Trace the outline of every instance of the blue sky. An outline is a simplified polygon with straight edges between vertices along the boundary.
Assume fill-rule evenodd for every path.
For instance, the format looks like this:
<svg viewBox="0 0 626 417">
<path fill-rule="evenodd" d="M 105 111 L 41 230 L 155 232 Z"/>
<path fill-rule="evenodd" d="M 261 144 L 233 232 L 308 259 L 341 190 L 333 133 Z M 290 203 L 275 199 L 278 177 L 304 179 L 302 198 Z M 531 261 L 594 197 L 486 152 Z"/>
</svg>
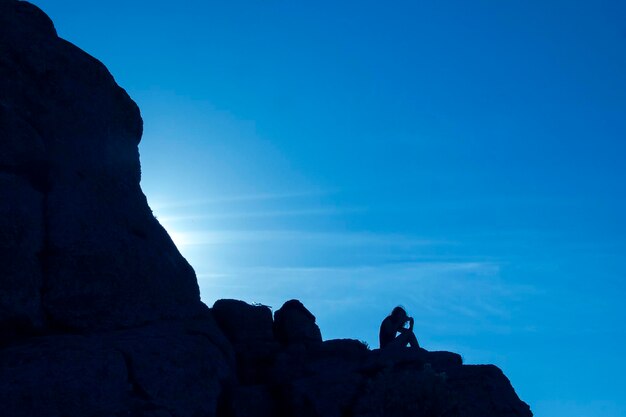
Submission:
<svg viewBox="0 0 626 417">
<path fill-rule="evenodd" d="M 289 298 L 299 298 L 315 313 L 325 338 L 356 337 L 376 347 L 378 324 L 395 304 L 403 304 L 415 318 L 418 339 L 425 348 L 459 351 L 468 363 L 495 363 L 505 371 L 519 394 L 538 416 L 626 417 L 625 321 L 626 185 L 626 4 L 621 1 L 490 1 L 306 2 L 120 1 L 102 2 L 35 0 L 54 20 L 59 34 L 103 61 L 141 108 L 146 128 L 140 147 L 144 190 L 154 211 L 197 272 L 203 298 L 210 306 L 217 298 L 237 298 L 278 307 Z"/>
</svg>

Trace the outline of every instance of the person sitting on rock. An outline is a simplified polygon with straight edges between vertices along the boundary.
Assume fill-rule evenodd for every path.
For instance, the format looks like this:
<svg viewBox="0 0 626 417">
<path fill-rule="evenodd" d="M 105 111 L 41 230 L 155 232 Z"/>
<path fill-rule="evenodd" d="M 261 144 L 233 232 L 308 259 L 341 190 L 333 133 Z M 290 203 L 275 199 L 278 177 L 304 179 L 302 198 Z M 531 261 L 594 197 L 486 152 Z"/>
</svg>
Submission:
<svg viewBox="0 0 626 417">
<path fill-rule="evenodd" d="M 404 308 L 398 306 L 393 309 L 391 314 L 384 319 L 380 326 L 379 339 L 381 349 L 388 347 L 406 347 L 407 345 L 418 348 L 419 344 L 413 331 L 414 319 L 408 316 Z M 410 327 L 406 328 L 405 325 L 408 321 Z"/>
</svg>

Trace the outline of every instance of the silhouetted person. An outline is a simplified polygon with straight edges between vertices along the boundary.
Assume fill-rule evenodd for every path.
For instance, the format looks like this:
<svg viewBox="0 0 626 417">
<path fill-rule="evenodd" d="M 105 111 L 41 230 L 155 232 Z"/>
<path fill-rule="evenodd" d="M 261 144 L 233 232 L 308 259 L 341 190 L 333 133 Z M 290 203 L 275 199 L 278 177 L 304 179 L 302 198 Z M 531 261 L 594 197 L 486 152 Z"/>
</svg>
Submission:
<svg viewBox="0 0 626 417">
<path fill-rule="evenodd" d="M 405 347 L 408 345 L 412 347 L 420 347 L 416 338 L 413 332 L 414 320 L 412 317 L 408 317 L 407 312 L 401 307 L 399 306 L 394 308 L 391 314 L 385 318 L 381 324 L 379 335 L 380 348 L 393 347 Z M 410 327 L 406 328 L 405 325 L 408 321 Z"/>
</svg>

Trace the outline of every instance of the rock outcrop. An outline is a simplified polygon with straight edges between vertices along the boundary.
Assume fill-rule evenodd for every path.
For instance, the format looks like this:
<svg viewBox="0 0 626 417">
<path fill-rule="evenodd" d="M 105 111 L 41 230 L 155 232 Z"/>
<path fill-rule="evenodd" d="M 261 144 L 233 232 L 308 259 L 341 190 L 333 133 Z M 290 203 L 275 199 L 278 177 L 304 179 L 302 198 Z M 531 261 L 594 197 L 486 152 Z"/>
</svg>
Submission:
<svg viewBox="0 0 626 417">
<path fill-rule="evenodd" d="M 274 331 L 277 340 L 284 345 L 288 345 L 296 343 L 301 343 L 308 344 L 320 342 L 322 341 L 321 331 L 317 325 L 315 317 L 299 300 L 289 300 L 279 309 L 275 312 Z"/>
<path fill-rule="evenodd" d="M 492 365 L 463 365 L 460 355 L 449 352 L 430 352 L 423 349 L 403 348 L 398 349 L 370 350 L 363 342 L 348 339 L 316 341 L 306 338 L 270 348 L 271 342 L 265 338 L 231 338 L 237 347 L 239 376 L 235 384 L 226 386 L 221 411 L 228 417 L 300 416 L 320 417 L 364 416 L 418 416 L 480 417 L 491 416 L 521 417 L 532 416 L 529 407 L 518 398 L 508 380 L 498 368 Z M 267 307 L 242 305 L 233 300 L 219 300 L 213 309 L 229 304 L 240 308 L 240 313 L 232 316 L 241 318 L 251 322 L 261 323 L 260 318 L 267 315 Z M 281 315 L 295 307 L 298 312 L 304 305 L 291 299 L 274 314 L 274 330 Z M 249 355 L 256 351 L 255 360 L 241 360 L 240 355 Z M 267 334 L 268 324 L 263 320 L 265 329 L 256 333 Z M 233 321 L 227 325 L 236 328 L 237 322 Z M 281 338 L 281 334 L 275 334 L 276 342 Z M 246 327 L 245 322 L 240 322 L 241 329 Z M 254 310 L 257 314 L 256 318 L 251 317 Z M 259 348 L 260 339 L 265 347 Z"/>
<path fill-rule="evenodd" d="M 494 366 L 465 366 L 458 355 L 447 352 L 429 352 L 419 349 L 373 350 L 356 340 L 323 340 L 313 314 L 297 300 L 290 300 L 272 315 L 270 308 L 234 300 L 220 300 L 210 309 L 201 303 L 195 274 L 151 213 L 141 189 L 138 145 L 143 128 L 138 108 L 100 62 L 58 36 L 50 19 L 36 7 L 24 1 L 0 0 L 0 402 L 3 416 L 122 416 L 181 417 L 204 416 L 242 417 L 263 416 L 471 416 L 531 416 L 528 406 L 519 400 L 506 377 Z"/>
<path fill-rule="evenodd" d="M 142 122 L 138 108 L 100 62 L 56 35 L 52 22 L 35 6 L 23 1 L 1 1 L 0 6 L 0 214 L 0 273 L 3 289 L 0 299 L 0 321 L 4 328 L 47 327 L 84 330 L 109 329 L 132 326 L 166 318 L 187 318 L 199 313 L 201 306 L 195 274 L 151 212 L 140 188 L 140 171 L 138 147 L 142 132 Z"/>
</svg>

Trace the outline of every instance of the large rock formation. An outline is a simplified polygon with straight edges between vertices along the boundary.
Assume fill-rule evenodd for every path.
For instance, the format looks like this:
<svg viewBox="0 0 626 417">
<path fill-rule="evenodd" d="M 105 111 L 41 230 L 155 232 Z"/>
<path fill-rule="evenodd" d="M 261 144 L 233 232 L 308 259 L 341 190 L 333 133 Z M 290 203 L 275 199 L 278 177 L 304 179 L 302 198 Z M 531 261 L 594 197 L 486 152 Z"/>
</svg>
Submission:
<svg viewBox="0 0 626 417">
<path fill-rule="evenodd" d="M 528 406 L 519 400 L 505 376 L 494 366 L 464 366 L 457 354 L 409 349 L 373 351 L 354 339 L 323 341 L 314 316 L 297 300 L 289 301 L 273 315 L 268 307 L 221 299 L 210 309 L 200 302 L 195 274 L 153 216 L 141 191 L 138 145 L 143 127 L 138 108 L 100 62 L 58 37 L 50 19 L 34 5 L 18 0 L 0 0 L 0 400 L 2 416 L 141 416 L 164 417 L 219 416 L 232 417 L 255 416 L 531 416 Z"/>
<path fill-rule="evenodd" d="M 0 1 L 0 214 L 0 273 L 3 291 L 0 297 L 0 321 L 4 328 L 29 325 L 34 328 L 49 327 L 68 329 L 109 329 L 135 325 L 165 318 L 183 318 L 196 314 L 201 307 L 195 273 L 177 250 L 168 235 L 155 219 L 139 186 L 140 174 L 138 147 L 142 132 L 142 122 L 138 108 L 100 62 L 57 36 L 52 23 L 44 13 L 26 1 Z"/>
</svg>

